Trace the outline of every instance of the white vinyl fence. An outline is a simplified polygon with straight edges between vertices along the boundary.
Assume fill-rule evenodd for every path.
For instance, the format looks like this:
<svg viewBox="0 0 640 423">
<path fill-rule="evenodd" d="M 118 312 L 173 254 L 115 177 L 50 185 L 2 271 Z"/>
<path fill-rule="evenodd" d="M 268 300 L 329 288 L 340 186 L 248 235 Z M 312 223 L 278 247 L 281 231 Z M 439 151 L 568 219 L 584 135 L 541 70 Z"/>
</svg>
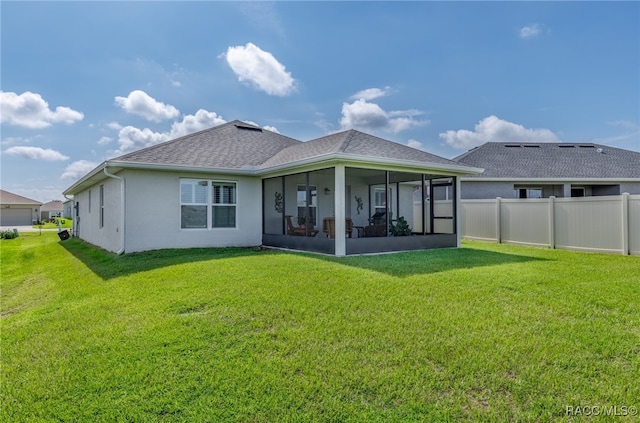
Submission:
<svg viewBox="0 0 640 423">
<path fill-rule="evenodd" d="M 602 196 L 575 198 L 515 199 L 461 200 L 462 220 L 462 236 L 469 239 L 475 239 L 506 243 L 546 246 L 552 248 L 640 255 L 640 195 L 630 195 L 626 193 L 618 196 Z"/>
</svg>

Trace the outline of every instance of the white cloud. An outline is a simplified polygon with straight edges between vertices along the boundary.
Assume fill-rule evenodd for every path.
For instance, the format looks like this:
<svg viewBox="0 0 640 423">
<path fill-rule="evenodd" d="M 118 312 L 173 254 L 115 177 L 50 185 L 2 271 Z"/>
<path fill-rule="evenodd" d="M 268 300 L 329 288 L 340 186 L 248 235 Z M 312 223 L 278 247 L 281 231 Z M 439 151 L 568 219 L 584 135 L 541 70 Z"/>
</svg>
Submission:
<svg viewBox="0 0 640 423">
<path fill-rule="evenodd" d="M 411 128 L 428 124 L 430 122 L 413 119 L 419 112 L 415 110 L 386 112 L 377 104 L 368 102 L 363 99 L 359 99 L 350 104 L 343 102 L 342 113 L 342 117 L 340 122 L 342 129 L 347 129 L 351 128 L 369 131 L 381 130 L 387 132 L 397 133 Z"/>
<path fill-rule="evenodd" d="M 119 130 L 123 128 L 123 126 L 117 122 L 111 122 L 106 125 L 108 129 Z"/>
<path fill-rule="evenodd" d="M 388 86 L 383 89 L 377 88 L 369 88 L 358 92 L 350 97 L 353 100 L 361 100 L 359 99 L 368 100 L 373 100 L 373 99 L 385 96 L 389 94 L 392 89 Z"/>
<path fill-rule="evenodd" d="M 263 128 L 269 131 L 274 132 L 280 134 L 279 130 L 275 127 L 271 126 L 266 125 L 268 126 L 264 126 Z"/>
<path fill-rule="evenodd" d="M 139 90 L 133 90 L 127 97 L 115 96 L 115 103 L 128 112 L 134 114 L 144 117 L 148 120 L 156 122 L 177 117 L 181 113 L 174 106 L 165 104 L 156 100 L 143 91 Z"/>
<path fill-rule="evenodd" d="M 166 132 L 155 132 L 148 128 L 141 129 L 131 126 L 126 126 L 120 130 L 118 142 L 119 148 L 114 152 L 117 154 L 123 154 L 138 149 L 150 146 L 215 126 L 222 124 L 226 122 L 223 118 L 215 113 L 200 109 L 193 115 L 184 116 L 182 121 L 173 123 L 170 131 Z"/>
<path fill-rule="evenodd" d="M 540 24 L 536 23 L 537 24 L 534 24 L 522 27 L 519 31 L 519 37 L 523 39 L 529 39 L 534 38 L 538 36 L 543 32 L 544 26 Z"/>
<path fill-rule="evenodd" d="M 57 151 L 50 149 L 43 149 L 39 147 L 23 146 L 15 146 L 9 148 L 5 150 L 5 154 L 36 160 L 53 161 L 62 161 L 70 159 L 68 156 L 63 155 Z"/>
<path fill-rule="evenodd" d="M 423 144 L 419 141 L 414 139 L 410 139 L 407 143 L 407 146 L 417 149 L 422 150 L 423 148 Z"/>
<path fill-rule="evenodd" d="M 296 89 L 294 80 L 289 72 L 287 72 L 285 66 L 278 62 L 272 54 L 261 49 L 252 43 L 248 43 L 244 46 L 229 47 L 224 55 L 228 64 L 237 76 L 239 81 L 251 83 L 259 89 L 271 95 L 282 96 L 286 96 L 293 93 Z"/>
<path fill-rule="evenodd" d="M 44 128 L 49 126 L 54 123 L 63 123 L 70 124 L 83 119 L 84 114 L 68 107 L 57 106 L 55 111 L 49 110 L 49 105 L 39 94 L 27 91 L 19 95 L 13 92 L 6 92 L 0 91 L 0 122 L 30 128 Z"/>
<path fill-rule="evenodd" d="M 186 115 L 181 122 L 174 122 L 170 132 L 168 135 L 168 139 L 172 139 L 222 124 L 227 122 L 222 117 L 213 112 L 209 112 L 203 109 L 199 109 L 195 115 Z"/>
<path fill-rule="evenodd" d="M 113 138 L 104 136 L 98 140 L 98 144 L 101 145 L 109 144 L 109 143 L 113 141 Z"/>
<path fill-rule="evenodd" d="M 61 176 L 61 179 L 71 179 L 73 180 L 78 179 L 86 174 L 98 166 L 98 163 L 93 162 L 85 160 L 80 160 L 72 163 L 67 166 Z"/>
<path fill-rule="evenodd" d="M 148 128 L 141 129 L 131 126 L 126 126 L 120 130 L 118 142 L 120 148 L 115 152 L 118 154 L 123 154 L 130 151 L 160 143 L 168 140 L 168 133 L 163 133 L 155 132 Z"/>
<path fill-rule="evenodd" d="M 492 115 L 482 120 L 474 126 L 474 131 L 464 130 L 449 130 L 438 135 L 449 145 L 458 149 L 469 149 L 487 142 L 559 142 L 558 138 L 550 129 L 528 129 L 521 125 L 506 121 Z"/>
</svg>

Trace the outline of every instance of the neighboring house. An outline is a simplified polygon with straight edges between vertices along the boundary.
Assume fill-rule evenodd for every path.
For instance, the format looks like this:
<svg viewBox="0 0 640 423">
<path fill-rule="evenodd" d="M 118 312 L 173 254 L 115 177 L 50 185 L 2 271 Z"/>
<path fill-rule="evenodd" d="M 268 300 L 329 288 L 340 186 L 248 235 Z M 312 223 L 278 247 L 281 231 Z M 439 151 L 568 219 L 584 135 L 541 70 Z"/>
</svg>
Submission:
<svg viewBox="0 0 640 423">
<path fill-rule="evenodd" d="M 304 142 L 239 121 L 234 121 L 108 160 L 83 177 L 63 193 L 74 198 L 74 235 L 105 249 L 119 253 L 168 248 L 241 246 L 263 245 L 343 255 L 370 252 L 459 246 L 458 191 L 459 177 L 481 171 L 431 154 L 357 131 L 350 130 Z M 399 216 L 409 221 L 413 236 L 391 238 L 388 225 L 396 223 Z M 440 204 L 429 203 L 428 198 L 439 198 L 438 191 L 449 188 L 455 195 Z"/>
<path fill-rule="evenodd" d="M 623 193 L 640 194 L 640 153 L 598 144 L 586 143 L 517 143 L 489 142 L 452 159 L 458 163 L 483 168 L 484 172 L 472 175 L 466 175 L 461 178 L 461 199 L 514 198 L 580 197 L 587 196 L 618 195 Z"/>
<path fill-rule="evenodd" d="M 42 205 L 40 210 L 41 220 L 48 220 L 55 217 L 62 217 L 64 208 L 62 200 L 53 200 Z"/>
<path fill-rule="evenodd" d="M 63 212 L 62 216 L 67 219 L 72 219 L 73 215 L 73 208 L 74 202 L 71 200 L 66 200 L 63 204 Z"/>
<path fill-rule="evenodd" d="M 6 227 L 13 226 L 31 226 L 35 221 L 39 220 L 39 211 L 42 203 L 4 190 L 0 190 L 0 226 Z"/>
</svg>

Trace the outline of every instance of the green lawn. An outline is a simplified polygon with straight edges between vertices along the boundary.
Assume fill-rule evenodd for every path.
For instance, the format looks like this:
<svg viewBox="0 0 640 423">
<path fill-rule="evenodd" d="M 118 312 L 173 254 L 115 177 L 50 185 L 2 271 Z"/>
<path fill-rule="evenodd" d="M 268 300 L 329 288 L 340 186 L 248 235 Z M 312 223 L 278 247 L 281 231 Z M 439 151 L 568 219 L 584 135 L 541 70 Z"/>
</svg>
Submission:
<svg viewBox="0 0 640 423">
<path fill-rule="evenodd" d="M 45 222 L 41 225 L 33 225 L 32 228 L 39 229 L 58 229 L 58 224 L 49 222 Z M 73 227 L 73 223 L 72 219 L 68 219 L 64 218 L 64 223 L 61 223 L 61 227 L 64 229 L 71 228 Z"/>
<path fill-rule="evenodd" d="M 277 422 L 574 421 L 566 407 L 618 407 L 612 412 L 631 414 L 640 403 L 640 257 L 592 254 L 470 242 L 461 249 L 342 258 L 249 249 L 209 249 L 175 250 L 116 256 L 94 249 L 75 239 L 60 242 L 56 233 L 35 233 L 0 242 L 2 287 L 0 421 L 148 422 Z M 611 417 L 576 416 L 575 421 L 611 421 Z M 617 421 L 633 420 L 631 415 L 616 417 Z"/>
</svg>

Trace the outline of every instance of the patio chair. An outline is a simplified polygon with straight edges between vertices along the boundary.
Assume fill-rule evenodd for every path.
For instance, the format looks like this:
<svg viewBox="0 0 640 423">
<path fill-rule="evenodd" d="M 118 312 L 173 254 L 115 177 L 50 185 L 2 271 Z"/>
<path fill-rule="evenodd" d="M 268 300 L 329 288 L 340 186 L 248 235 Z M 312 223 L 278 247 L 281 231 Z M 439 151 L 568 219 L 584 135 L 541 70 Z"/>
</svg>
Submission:
<svg viewBox="0 0 640 423">
<path fill-rule="evenodd" d="M 335 238 L 335 217 L 328 217 L 323 219 L 323 231 L 327 234 L 328 238 Z M 345 218 L 345 234 L 348 238 L 352 237 L 353 227 L 353 222 L 351 218 Z"/>
<path fill-rule="evenodd" d="M 303 226 L 295 227 L 292 222 L 292 215 L 287 215 L 285 216 L 287 227 L 287 235 L 296 236 L 307 236 L 307 228 Z M 319 231 L 313 228 L 309 228 L 309 236 L 315 236 Z"/>
</svg>

